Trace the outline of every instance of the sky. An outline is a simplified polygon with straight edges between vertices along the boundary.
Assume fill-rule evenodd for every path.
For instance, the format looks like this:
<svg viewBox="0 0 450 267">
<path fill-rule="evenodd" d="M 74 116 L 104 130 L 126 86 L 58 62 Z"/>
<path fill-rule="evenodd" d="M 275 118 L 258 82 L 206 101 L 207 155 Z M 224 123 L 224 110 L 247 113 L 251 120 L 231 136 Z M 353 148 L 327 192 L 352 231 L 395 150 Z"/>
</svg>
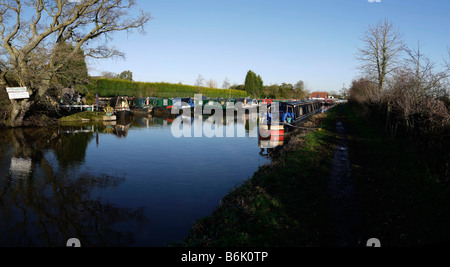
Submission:
<svg viewBox="0 0 450 267">
<path fill-rule="evenodd" d="M 364 47 L 361 39 L 368 26 L 387 19 L 403 34 L 403 39 L 410 48 L 417 48 L 419 41 L 421 51 L 439 65 L 447 57 L 450 44 L 450 0 L 383 0 L 371 3 L 370 0 L 137 0 L 137 8 L 150 13 L 152 18 L 146 26 L 146 34 L 132 33 L 116 33 L 108 44 L 125 53 L 126 60 L 113 59 L 89 61 L 90 75 L 99 75 L 103 71 L 118 73 L 127 70 L 131 70 L 135 81 L 180 83 L 193 85 L 201 74 L 206 80 L 214 79 L 220 88 L 227 77 L 231 84 L 243 84 L 248 71 L 251 70 L 262 77 L 265 85 L 288 83 L 294 84 L 302 79 L 310 91 L 340 91 L 344 85 L 348 88 L 353 80 L 360 74 L 358 68 L 359 63 L 356 57 L 358 49 Z"/>
</svg>

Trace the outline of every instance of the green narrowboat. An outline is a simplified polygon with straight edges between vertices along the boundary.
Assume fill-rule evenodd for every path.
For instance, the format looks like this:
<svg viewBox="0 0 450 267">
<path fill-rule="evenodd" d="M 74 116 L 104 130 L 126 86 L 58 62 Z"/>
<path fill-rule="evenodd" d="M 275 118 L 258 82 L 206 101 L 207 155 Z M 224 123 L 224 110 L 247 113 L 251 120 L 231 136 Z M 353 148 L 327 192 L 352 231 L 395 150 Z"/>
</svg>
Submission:
<svg viewBox="0 0 450 267">
<path fill-rule="evenodd" d="M 171 115 L 171 109 L 173 105 L 173 100 L 168 98 L 150 98 L 150 104 L 151 104 L 153 108 L 152 110 L 153 114 L 160 116 L 161 116 Z"/>
<path fill-rule="evenodd" d="M 149 102 L 151 106 L 152 105 L 153 108 L 165 108 L 169 107 L 173 105 L 173 103 L 172 99 L 166 98 L 149 98 Z"/>
<path fill-rule="evenodd" d="M 235 109 L 236 99 L 232 98 L 229 98 L 225 100 L 224 110 L 225 109 Z"/>
<path fill-rule="evenodd" d="M 153 105 L 151 105 L 151 102 L 149 97 L 145 98 L 135 98 L 129 99 L 129 103 L 131 111 L 134 115 L 144 115 L 149 114 L 151 113 L 153 109 Z"/>
</svg>

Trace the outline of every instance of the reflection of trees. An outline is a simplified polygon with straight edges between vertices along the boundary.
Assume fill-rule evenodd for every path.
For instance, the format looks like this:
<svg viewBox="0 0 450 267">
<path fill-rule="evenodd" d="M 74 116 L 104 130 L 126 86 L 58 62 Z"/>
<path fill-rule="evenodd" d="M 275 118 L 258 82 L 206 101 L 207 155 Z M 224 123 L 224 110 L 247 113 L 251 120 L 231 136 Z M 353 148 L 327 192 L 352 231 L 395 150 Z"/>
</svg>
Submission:
<svg viewBox="0 0 450 267">
<path fill-rule="evenodd" d="M 75 153 L 74 158 L 83 160 L 87 145 L 93 134 L 79 134 L 72 136 L 58 135 L 58 129 L 43 129 L 20 129 L 10 130 L 1 137 L 2 144 L 11 143 L 14 150 L 14 157 L 25 158 L 32 161 L 32 168 L 26 177 L 17 177 L 11 172 L 8 177 L 0 178 L 0 245 L 15 246 L 64 246 L 68 239 L 75 237 L 81 240 L 83 246 L 127 246 L 133 243 L 131 234 L 113 228 L 120 223 L 130 222 L 145 223 L 143 209 L 133 210 L 108 203 L 94 196 L 95 192 L 116 187 L 125 179 L 103 175 L 97 177 L 87 173 L 81 174 L 71 174 L 65 166 L 70 162 L 69 155 L 65 150 L 69 147 L 75 148 L 79 146 L 81 152 Z M 46 158 L 46 151 L 50 148 L 64 156 L 58 158 L 59 168 L 55 168 L 54 164 Z M 2 145 L 2 156 L 6 151 L 6 147 Z M 4 169 L 10 166 L 0 166 Z M 85 135 L 83 138 L 77 135 Z"/>
<path fill-rule="evenodd" d="M 93 133 L 87 133 L 83 134 L 63 134 L 59 136 L 52 145 L 55 153 L 58 159 L 59 164 L 63 167 L 67 167 L 71 163 L 81 163 L 84 161 L 86 150 L 90 140 L 93 138 Z"/>
</svg>

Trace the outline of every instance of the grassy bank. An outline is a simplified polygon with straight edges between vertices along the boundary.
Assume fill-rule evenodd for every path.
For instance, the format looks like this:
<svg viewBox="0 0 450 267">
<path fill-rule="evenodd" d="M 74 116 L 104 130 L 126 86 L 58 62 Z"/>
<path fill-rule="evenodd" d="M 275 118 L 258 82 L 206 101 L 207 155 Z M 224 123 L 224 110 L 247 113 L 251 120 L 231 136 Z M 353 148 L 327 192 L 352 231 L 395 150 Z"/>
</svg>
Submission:
<svg viewBox="0 0 450 267">
<path fill-rule="evenodd" d="M 327 116 L 323 115 L 316 116 L 310 123 L 309 127 L 322 127 L 322 130 L 308 133 L 297 132 L 291 135 L 285 147 L 274 159 L 273 165 L 263 167 L 247 182 L 234 190 L 224 198 L 220 206 L 212 215 L 201 220 L 196 223 L 183 245 L 188 246 L 239 246 L 248 247 L 271 246 L 318 246 L 330 244 L 334 238 L 334 231 L 330 216 L 330 199 L 328 195 L 328 180 L 336 135 L 335 130 L 336 113 L 333 109 Z"/>
<path fill-rule="evenodd" d="M 208 97 L 220 97 L 224 98 L 233 97 L 246 97 L 247 95 L 246 91 L 236 90 L 232 90 L 216 89 L 186 85 L 179 84 L 163 83 L 133 82 L 125 80 L 113 79 L 94 79 L 88 88 L 90 93 L 94 96 L 97 92 L 101 96 L 107 97 L 119 95 L 123 95 L 141 97 L 166 97 L 170 98 L 179 97 L 192 97 L 196 94 L 202 94 Z"/>
<path fill-rule="evenodd" d="M 86 112 L 82 112 L 78 113 L 59 119 L 59 122 L 63 123 L 72 122 L 94 121 L 93 122 L 99 121 L 103 121 L 103 117 L 106 116 L 106 113 L 101 112 L 97 112 L 85 111 Z"/>
<path fill-rule="evenodd" d="M 437 174 L 429 164 L 430 158 L 426 159 L 424 154 L 417 152 L 422 150 L 417 144 L 404 140 L 392 140 L 387 137 L 382 127 L 362 117 L 357 116 L 352 107 L 347 105 L 344 109 L 344 120 L 347 130 L 352 171 L 361 211 L 363 215 L 362 236 L 368 239 L 375 237 L 381 240 L 384 246 L 404 246 L 427 245 L 450 241 L 450 189 L 448 183 L 440 182 Z M 434 154 L 435 158 L 443 155 Z M 427 157 L 433 153 L 427 153 Z"/>
<path fill-rule="evenodd" d="M 331 197 L 328 188 L 332 158 L 337 141 L 336 124 L 339 108 L 334 108 L 326 118 L 316 116 L 310 126 L 323 127 L 323 131 L 317 131 L 306 134 L 299 132 L 292 135 L 282 151 L 275 156 L 273 165 L 263 167 L 248 181 L 228 194 L 213 214 L 196 222 L 182 246 L 195 247 L 254 247 L 269 246 L 273 247 L 310 246 L 333 246 L 338 237 L 333 221 Z M 351 172 L 356 194 L 356 209 L 361 218 L 361 224 L 355 231 L 362 247 L 371 238 L 379 238 L 384 246 L 401 246 L 434 245 L 450 241 L 450 185 L 443 181 L 424 157 L 429 157 L 417 152 L 421 150 L 409 141 L 389 139 L 382 128 L 378 124 L 356 114 L 349 104 L 342 106 L 342 117 L 347 133 L 351 167 Z"/>
</svg>

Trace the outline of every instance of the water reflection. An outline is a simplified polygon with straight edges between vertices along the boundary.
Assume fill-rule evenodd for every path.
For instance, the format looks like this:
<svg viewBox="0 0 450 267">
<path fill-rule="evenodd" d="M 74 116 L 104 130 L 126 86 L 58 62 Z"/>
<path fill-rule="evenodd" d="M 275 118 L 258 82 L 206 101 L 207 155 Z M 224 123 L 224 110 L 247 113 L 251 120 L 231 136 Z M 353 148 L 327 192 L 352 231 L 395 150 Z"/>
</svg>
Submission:
<svg viewBox="0 0 450 267">
<path fill-rule="evenodd" d="M 199 116 L 193 115 L 184 116 L 154 117 L 151 115 L 132 116 L 131 121 L 119 121 L 120 128 L 124 124 L 129 123 L 134 127 L 145 127 L 149 129 L 153 127 L 170 125 L 179 118 L 182 122 L 180 127 L 185 127 L 187 123 L 191 130 L 191 136 L 195 136 L 195 133 L 201 132 L 205 135 L 205 128 L 209 130 L 216 130 L 218 125 L 224 127 L 217 130 L 224 134 L 216 134 L 216 137 L 258 137 L 258 145 L 261 150 L 259 154 L 268 160 L 267 164 L 271 163 L 271 158 L 275 151 L 284 146 L 284 136 L 277 136 L 266 138 L 259 136 L 260 124 L 264 120 L 257 114 L 253 113 L 240 116 L 225 116 L 219 117 L 217 121 L 212 120 L 213 116 L 207 116 L 203 115 Z"/>
<path fill-rule="evenodd" d="M 84 159 L 87 145 L 93 137 L 93 128 L 89 130 L 82 127 L 72 128 L 63 129 L 53 128 L 25 129 L 17 129 L 2 131 L 0 139 L 0 246 L 64 246 L 69 238 L 76 237 L 83 240 L 83 246 L 126 246 L 133 243 L 133 239 L 130 233 L 115 230 L 114 226 L 119 223 L 127 221 L 133 221 L 139 224 L 144 224 L 147 220 L 143 215 L 143 209 L 132 209 L 115 205 L 94 197 L 96 191 L 116 187 L 124 181 L 124 177 L 115 177 L 107 175 L 94 175 L 80 171 L 73 173 L 73 167 L 79 165 Z"/>
<path fill-rule="evenodd" d="M 93 124 L 65 125 L 61 127 L 5 130 L 0 132 L 0 246 L 65 246 L 67 240 L 74 237 L 81 240 L 83 246 L 159 246 L 171 241 L 181 241 L 190 229 L 192 222 L 199 218 L 210 214 L 220 201 L 235 185 L 251 176 L 266 158 L 269 163 L 273 149 L 267 146 L 268 140 L 249 137 L 259 132 L 258 119 L 247 115 L 210 121 L 208 116 L 201 118 L 201 131 L 208 128 L 214 130 L 221 126 L 225 137 L 231 128 L 234 136 L 247 138 L 172 139 L 170 135 L 170 129 L 177 117 L 132 116 L 118 121 Z M 198 127 L 193 116 L 189 122 L 193 131 Z"/>
<path fill-rule="evenodd" d="M 128 134 L 128 132 L 130 128 L 130 124 L 117 124 L 115 127 L 113 132 L 117 137 L 122 138 L 126 138 Z"/>
<path fill-rule="evenodd" d="M 189 127 L 192 132 L 197 133 L 202 133 L 202 137 L 210 137 L 206 130 L 214 130 L 218 129 L 224 133 L 221 135 L 210 136 L 213 137 L 258 137 L 259 131 L 259 119 L 258 114 L 247 114 L 240 116 L 225 116 L 217 118 L 213 116 L 208 116 L 204 115 L 198 116 L 178 116 L 154 117 L 151 115 L 137 115 L 125 118 L 122 118 L 114 122 L 103 122 L 104 129 L 100 131 L 116 134 L 119 137 L 127 137 L 130 128 L 145 128 L 149 129 L 153 127 L 161 127 L 172 126 L 173 123 L 178 121 L 181 122 L 180 127 Z M 278 143 L 272 142 L 269 144 L 262 142 L 258 143 L 262 146 L 266 146 L 275 144 L 277 146 L 282 146 L 284 142 L 281 138 Z"/>
</svg>

